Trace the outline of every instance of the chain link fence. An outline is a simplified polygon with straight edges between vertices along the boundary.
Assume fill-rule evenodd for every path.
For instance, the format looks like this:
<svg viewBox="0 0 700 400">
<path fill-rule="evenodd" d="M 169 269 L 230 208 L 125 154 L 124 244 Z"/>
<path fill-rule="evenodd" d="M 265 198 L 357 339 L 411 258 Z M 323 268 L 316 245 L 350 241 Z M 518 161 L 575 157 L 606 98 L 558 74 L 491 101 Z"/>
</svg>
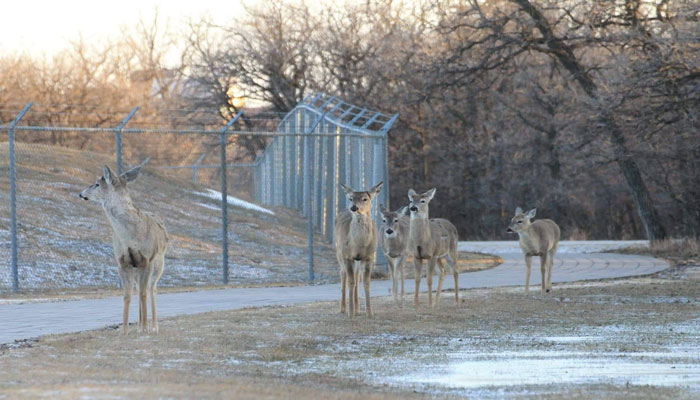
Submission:
<svg viewBox="0 0 700 400">
<path fill-rule="evenodd" d="M 224 127 L 218 115 L 192 117 L 192 113 L 170 110 L 171 121 L 156 120 L 137 108 L 120 113 L 100 114 L 100 123 L 95 123 L 95 113 L 91 111 L 84 124 L 54 124 L 56 120 L 44 116 L 46 105 L 29 105 L 13 115 L 0 109 L 7 142 L 0 142 L 0 158 L 3 166 L 0 181 L 0 200 L 6 206 L 0 209 L 0 292 L 106 287 L 114 287 L 120 283 L 111 242 L 111 228 L 98 204 L 80 200 L 76 193 L 94 182 L 106 164 L 122 172 L 150 158 L 148 163 L 130 191 L 136 207 L 158 214 L 165 222 L 171 237 L 161 286 L 182 286 L 335 280 L 338 273 L 331 247 L 335 214 L 346 205 L 338 190 L 339 182 L 361 189 L 383 179 L 388 185 L 386 162 L 386 133 L 396 118 L 357 107 L 318 93 L 308 97 L 287 115 L 249 110 L 234 115 Z M 381 201 L 388 199 L 386 186 Z"/>
</svg>

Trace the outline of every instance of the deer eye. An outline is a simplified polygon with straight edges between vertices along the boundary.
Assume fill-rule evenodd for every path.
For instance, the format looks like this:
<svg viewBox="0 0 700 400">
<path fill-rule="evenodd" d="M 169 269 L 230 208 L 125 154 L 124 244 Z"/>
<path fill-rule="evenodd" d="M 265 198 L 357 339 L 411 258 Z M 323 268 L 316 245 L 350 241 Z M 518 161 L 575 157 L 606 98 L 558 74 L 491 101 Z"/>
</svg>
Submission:
<svg viewBox="0 0 700 400">
<path fill-rule="evenodd" d="M 369 199 L 366 198 L 363 198 L 362 201 L 365 202 Z"/>
<path fill-rule="evenodd" d="M 394 222 L 398 222 L 398 219 L 394 219 L 393 223 Z"/>
<path fill-rule="evenodd" d="M 421 200 L 421 203 L 425 203 L 425 200 Z"/>
<path fill-rule="evenodd" d="M 521 220 L 516 223 L 521 224 L 524 222 Z"/>
</svg>

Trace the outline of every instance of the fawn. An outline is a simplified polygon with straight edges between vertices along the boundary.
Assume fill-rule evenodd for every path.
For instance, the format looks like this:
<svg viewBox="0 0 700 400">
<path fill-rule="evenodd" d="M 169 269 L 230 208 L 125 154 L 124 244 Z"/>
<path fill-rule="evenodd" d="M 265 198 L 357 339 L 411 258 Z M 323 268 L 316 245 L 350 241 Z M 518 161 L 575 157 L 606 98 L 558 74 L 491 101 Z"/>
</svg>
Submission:
<svg viewBox="0 0 700 400">
<path fill-rule="evenodd" d="M 419 290 L 423 260 L 428 260 L 428 270 L 426 275 L 428 286 L 428 297 L 429 307 L 433 307 L 432 298 L 432 280 L 436 262 L 438 263 L 440 270 L 440 276 L 435 301 L 435 307 L 438 307 L 446 272 L 443 260 L 447 260 L 453 273 L 455 285 L 455 302 L 459 307 L 459 293 L 458 272 L 456 268 L 458 232 L 455 226 L 449 220 L 437 218 L 429 220 L 429 203 L 436 192 L 434 188 L 422 194 L 417 194 L 413 189 L 409 190 L 408 195 L 410 202 L 410 215 L 408 248 L 409 254 L 413 254 L 415 269 L 415 284 L 414 303 L 416 307 L 419 302 Z"/>
<path fill-rule="evenodd" d="M 122 332 L 125 336 L 129 330 L 129 307 L 134 283 L 138 282 L 139 292 L 139 331 L 144 332 L 148 331 L 147 307 L 147 293 L 151 298 L 152 320 L 152 331 L 158 333 L 158 326 L 156 308 L 156 285 L 163 272 L 165 254 L 168 242 L 168 233 L 160 219 L 155 215 L 139 210 L 133 203 L 126 185 L 136 179 L 143 164 L 118 176 L 114 175 L 108 166 L 104 167 L 103 174 L 94 184 L 85 189 L 79 195 L 80 199 L 96 201 L 102 205 L 113 230 L 113 246 L 119 269 L 119 274 L 124 292 L 123 324 Z"/>
<path fill-rule="evenodd" d="M 380 205 L 380 211 L 382 219 L 382 224 L 380 228 L 381 246 L 388 263 L 392 281 L 392 290 L 394 301 L 398 303 L 398 282 L 400 273 L 401 289 L 401 299 L 402 301 L 405 293 L 404 280 L 404 263 L 407 257 L 407 251 L 409 224 L 409 218 L 407 215 L 407 207 L 403 207 L 393 212 L 386 209 L 384 205 Z"/>
<path fill-rule="evenodd" d="M 525 256 L 526 268 L 526 274 L 525 291 L 529 294 L 529 285 L 531 270 L 531 260 L 533 256 L 539 256 L 541 263 L 541 274 L 542 278 L 541 289 L 542 293 L 550 292 L 551 288 L 551 276 L 554 256 L 557 250 L 560 237 L 560 229 L 554 221 L 547 219 L 543 219 L 532 222 L 530 220 L 535 217 L 536 209 L 532 209 L 528 213 L 524 213 L 520 206 L 516 208 L 515 215 L 506 231 L 510 233 L 517 233 L 519 236 L 519 244 Z"/>
<path fill-rule="evenodd" d="M 364 291 L 366 303 L 366 310 L 369 317 L 373 316 L 370 303 L 370 283 L 372 269 L 375 261 L 378 238 L 376 225 L 372 216 L 372 201 L 380 192 L 383 183 L 382 181 L 367 191 L 356 191 L 340 183 L 347 196 L 349 203 L 348 208 L 338 214 L 335 224 L 335 242 L 336 254 L 339 265 L 341 280 L 341 314 L 346 311 L 346 287 L 348 291 L 349 303 L 348 315 L 352 317 L 358 313 L 358 287 L 359 273 L 363 274 Z"/>
</svg>

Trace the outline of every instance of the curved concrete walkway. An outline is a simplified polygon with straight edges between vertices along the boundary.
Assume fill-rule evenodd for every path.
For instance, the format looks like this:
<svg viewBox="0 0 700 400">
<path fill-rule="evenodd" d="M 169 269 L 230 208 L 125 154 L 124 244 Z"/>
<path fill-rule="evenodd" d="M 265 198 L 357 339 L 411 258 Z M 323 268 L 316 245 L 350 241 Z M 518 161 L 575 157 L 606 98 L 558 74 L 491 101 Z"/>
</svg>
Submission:
<svg viewBox="0 0 700 400">
<path fill-rule="evenodd" d="M 45 335 L 95 329 L 121 322 L 122 297 L 23 304 L 10 304 L 0 305 L 0 343 Z M 158 314 L 160 318 L 213 311 L 272 305 L 285 305 L 317 301 L 339 300 L 339 284 L 312 286 L 208 290 L 158 295 Z M 615 278 L 650 274 L 668 268 L 669 264 L 665 261 L 648 257 L 632 255 L 589 253 L 584 251 L 600 251 L 631 245 L 635 242 L 561 242 L 559 255 L 555 258 L 552 279 L 554 283 L 598 279 Z M 483 287 L 524 286 L 524 261 L 516 241 L 505 242 L 460 242 L 459 250 L 485 252 L 502 256 L 504 263 L 492 269 L 460 275 L 460 287 L 465 289 Z M 373 281 L 371 296 L 386 296 L 391 286 L 390 281 Z M 540 281 L 539 272 L 539 261 L 534 259 L 531 285 L 535 292 Z M 138 302 L 132 300 L 131 318 L 133 323 L 138 315 L 136 308 Z M 454 287 L 449 273 L 444 286 L 449 289 Z M 407 282 L 407 291 L 413 293 L 413 284 Z M 422 290 L 427 286 L 423 279 Z"/>
</svg>

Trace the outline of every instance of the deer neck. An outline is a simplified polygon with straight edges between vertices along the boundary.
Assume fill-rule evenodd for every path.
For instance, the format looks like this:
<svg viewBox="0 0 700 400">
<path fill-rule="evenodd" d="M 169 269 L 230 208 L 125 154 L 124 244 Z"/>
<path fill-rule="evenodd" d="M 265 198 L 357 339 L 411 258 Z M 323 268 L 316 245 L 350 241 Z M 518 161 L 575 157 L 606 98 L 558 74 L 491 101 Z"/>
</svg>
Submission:
<svg viewBox="0 0 700 400">
<path fill-rule="evenodd" d="M 114 231 L 117 233 L 133 230 L 140 220 L 139 211 L 133 204 L 130 197 L 128 196 L 121 196 L 108 198 L 103 203 L 103 207 Z"/>
<path fill-rule="evenodd" d="M 522 230 L 522 231 L 518 232 L 519 238 L 520 243 L 525 245 L 528 247 L 536 248 L 539 244 L 537 237 L 534 233 L 534 230 L 531 224 L 528 228 Z"/>
<path fill-rule="evenodd" d="M 350 236 L 351 240 L 353 239 L 365 237 L 371 229 L 371 217 L 367 214 L 352 213 L 352 217 L 350 225 Z"/>
<path fill-rule="evenodd" d="M 431 233 L 430 225 L 429 220 L 427 213 L 426 215 L 416 216 L 412 214 L 410 217 L 409 228 L 409 236 L 412 243 L 419 245 L 429 242 Z"/>
</svg>

